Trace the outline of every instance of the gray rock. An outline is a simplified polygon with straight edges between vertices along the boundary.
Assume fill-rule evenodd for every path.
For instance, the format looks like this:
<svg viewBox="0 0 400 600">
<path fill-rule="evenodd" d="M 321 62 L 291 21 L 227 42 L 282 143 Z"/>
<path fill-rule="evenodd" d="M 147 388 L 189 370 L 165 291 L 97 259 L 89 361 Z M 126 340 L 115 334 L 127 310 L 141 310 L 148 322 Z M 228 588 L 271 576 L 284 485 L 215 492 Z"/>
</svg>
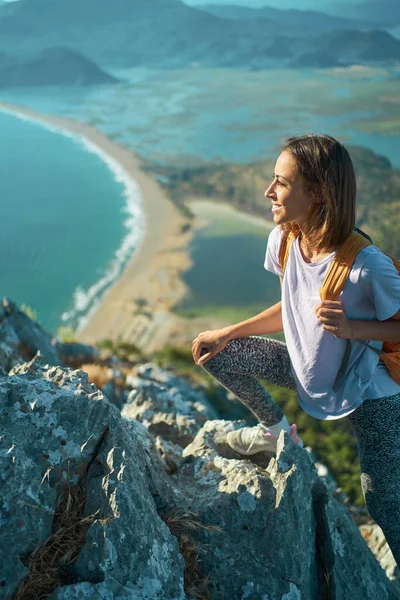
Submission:
<svg viewBox="0 0 400 600">
<path fill-rule="evenodd" d="M 107 397 L 109 401 L 117 406 L 118 406 L 117 392 L 116 387 L 113 383 L 112 381 L 107 381 L 104 385 L 102 389 L 103 394 Z M 121 407 L 122 405 L 124 403 L 121 403 Z"/>
<path fill-rule="evenodd" d="M 60 358 L 61 364 L 75 368 L 79 367 L 83 364 L 92 362 L 98 359 L 100 355 L 100 351 L 92 346 L 75 342 L 71 343 L 61 342 L 55 337 L 52 342 L 53 345 Z"/>
<path fill-rule="evenodd" d="M 217 412 L 208 401 L 205 396 L 193 390 L 187 383 L 164 370 L 148 363 L 140 366 L 137 370 L 139 377 L 129 376 L 129 385 L 133 388 L 129 394 L 127 402 L 122 409 L 122 415 L 128 419 L 137 419 L 144 423 L 148 430 L 153 434 L 184 447 L 193 440 L 197 432 L 207 420 L 218 418 Z"/>
<path fill-rule="evenodd" d="M 24 361 L 18 353 L 16 349 L 18 346 L 20 340 L 16 339 L 14 344 L 3 341 L 0 342 L 0 365 L 3 370 L 7 372 L 14 366 Z M 9 336 L 5 332 L 6 327 L 0 327 L 0 336 L 4 341 L 4 338 Z M 7 328 L 9 329 L 8 334 L 12 331 L 10 327 Z M 7 340 L 9 342 L 11 341 Z"/>
<path fill-rule="evenodd" d="M 335 499 L 317 473 L 308 453 L 294 444 L 286 432 L 282 432 L 279 438 L 276 457 L 264 452 L 247 458 L 235 459 L 238 455 L 223 442 L 227 432 L 237 425 L 220 420 L 207 422 L 190 445 L 184 449 L 177 480 L 181 490 L 180 501 L 183 507 L 196 512 L 204 524 L 222 526 L 223 534 L 201 530 L 197 532 L 199 543 L 208 545 L 209 551 L 202 556 L 203 570 L 209 577 L 212 598 L 219 598 L 219 593 L 232 600 L 247 598 L 254 600 L 296 599 L 319 600 L 323 598 L 386 599 L 399 599 L 400 588 L 389 580 L 382 568 L 368 548 L 346 507 Z M 263 454 L 262 466 L 269 459 L 267 468 L 260 466 L 258 458 Z"/>
<path fill-rule="evenodd" d="M 73 522 L 80 525 L 81 540 L 76 533 L 74 554 L 62 549 L 63 564 L 56 564 L 61 579 L 47 592 L 52 600 L 185 600 L 196 597 L 214 600 L 345 600 L 399 600 L 400 585 L 387 577 L 384 569 L 396 579 L 387 553 L 372 553 L 343 502 L 338 501 L 335 481 L 309 448 L 301 449 L 282 431 L 276 452 L 243 457 L 226 445 L 226 433 L 248 422 L 221 420 L 205 397 L 171 372 L 146 363 L 125 379 L 131 390 L 121 413 L 89 379 L 87 372 L 49 365 L 39 351 L 30 362 L 15 365 L 8 373 L 0 368 L 0 567 L 4 598 L 10 599 L 22 582 L 29 583 L 29 555 L 47 542 L 64 517 L 74 510 L 74 490 L 80 492 L 84 501 Z M 382 548 L 384 541 L 369 530 L 369 543 Z"/>
<path fill-rule="evenodd" d="M 52 344 L 52 337 L 38 323 L 31 319 L 12 302 L 4 297 L 0 309 L 0 341 L 8 348 L 0 352 L 0 356 L 5 362 L 0 364 L 7 371 L 15 365 L 32 359 L 39 350 L 47 365 L 57 365 L 61 363 L 60 357 L 57 351 Z"/>
<path fill-rule="evenodd" d="M 167 473 L 171 475 L 175 474 L 178 470 L 179 465 L 182 459 L 182 454 L 183 450 L 181 446 L 178 445 L 164 439 L 160 436 L 156 436 L 155 441 L 155 447 L 160 456 L 164 463 L 165 467 Z"/>
<path fill-rule="evenodd" d="M 45 365 L 39 354 L 30 362 L 14 367 L 9 376 L 0 376 L 0 469 L 2 481 L 0 504 L 0 566 L 3 582 L 2 592 L 6 597 L 16 592 L 18 586 L 29 573 L 18 557 L 30 555 L 37 545 L 46 541 L 52 533 L 53 518 L 59 507 L 58 501 L 66 485 L 79 486 L 86 499 L 82 517 L 92 517 L 84 547 L 77 560 L 68 570 L 68 584 L 53 591 L 52 598 L 132 598 L 143 600 L 184 600 L 183 579 L 184 562 L 177 541 L 156 511 L 167 502 L 173 502 L 164 466 L 145 427 L 140 423 L 127 421 L 93 384 L 89 384 L 87 374 L 82 371 Z"/>
</svg>

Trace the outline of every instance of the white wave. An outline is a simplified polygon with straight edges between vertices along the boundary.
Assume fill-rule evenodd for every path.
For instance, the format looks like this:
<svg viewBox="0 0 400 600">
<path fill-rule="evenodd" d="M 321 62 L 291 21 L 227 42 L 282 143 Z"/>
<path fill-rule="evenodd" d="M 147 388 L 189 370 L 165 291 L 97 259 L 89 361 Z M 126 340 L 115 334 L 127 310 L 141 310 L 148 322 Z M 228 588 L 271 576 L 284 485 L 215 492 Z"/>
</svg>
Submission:
<svg viewBox="0 0 400 600">
<path fill-rule="evenodd" d="M 123 185 L 123 194 L 127 203 L 122 210 L 129 216 L 122 222 L 128 231 L 121 244 L 107 268 L 105 275 L 101 278 L 87 290 L 78 285 L 73 294 L 73 307 L 61 315 L 61 319 L 66 325 L 71 324 L 77 333 L 84 328 L 98 308 L 105 294 L 113 283 L 118 279 L 134 252 L 138 247 L 144 236 L 146 224 L 146 220 L 139 186 L 129 173 L 115 158 L 108 154 L 99 146 L 90 140 L 83 134 L 76 134 L 61 126 L 55 126 L 38 117 L 27 115 L 17 109 L 11 109 L 0 105 L 0 111 L 40 126 L 52 132 L 60 134 L 71 139 L 89 152 L 98 155 L 111 171 L 115 180 Z"/>
</svg>

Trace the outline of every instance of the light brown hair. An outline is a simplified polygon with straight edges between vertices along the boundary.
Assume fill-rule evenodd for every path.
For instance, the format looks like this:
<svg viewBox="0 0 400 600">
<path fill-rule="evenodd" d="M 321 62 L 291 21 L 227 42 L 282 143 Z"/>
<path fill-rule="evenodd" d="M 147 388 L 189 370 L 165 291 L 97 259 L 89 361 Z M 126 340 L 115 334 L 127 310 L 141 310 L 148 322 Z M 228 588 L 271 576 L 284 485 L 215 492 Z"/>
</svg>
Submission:
<svg viewBox="0 0 400 600">
<path fill-rule="evenodd" d="M 306 134 L 307 135 L 289 137 L 283 144 L 282 151 L 288 151 L 295 159 L 298 171 L 302 178 L 305 191 L 312 191 L 315 195 L 315 201 L 311 206 L 305 220 L 304 233 L 313 248 L 319 251 L 332 251 L 347 239 L 355 227 L 355 209 L 357 189 L 356 178 L 352 161 L 347 150 L 339 141 L 328 135 Z M 300 229 L 296 223 L 291 222 L 281 225 L 282 230 L 289 230 L 296 234 L 300 233 Z"/>
</svg>

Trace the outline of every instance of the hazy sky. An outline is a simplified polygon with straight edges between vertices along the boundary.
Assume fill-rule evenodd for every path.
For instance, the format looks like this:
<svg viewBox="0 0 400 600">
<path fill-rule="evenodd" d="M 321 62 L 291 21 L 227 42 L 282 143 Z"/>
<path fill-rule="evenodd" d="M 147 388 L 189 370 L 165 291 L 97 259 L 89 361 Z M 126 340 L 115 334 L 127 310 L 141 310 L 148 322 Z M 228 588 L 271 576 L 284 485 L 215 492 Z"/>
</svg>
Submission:
<svg viewBox="0 0 400 600">
<path fill-rule="evenodd" d="M 324 11 L 325 9 L 329 13 L 329 9 L 335 13 L 335 0 L 252 0 L 181 0 L 185 3 L 191 6 L 198 6 L 206 4 L 236 5 L 256 8 L 266 6 L 284 9 L 288 9 L 292 8 L 300 10 L 306 10 L 308 9 Z M 363 3 L 367 0 L 338 0 L 342 9 L 344 5 L 349 5 L 349 6 Z M 7 2 L 13 2 L 18 0 L 0 0 L 0 4 Z M 339 13 L 343 13 L 341 9 Z"/>
<path fill-rule="evenodd" d="M 300 10 L 311 9 L 317 10 L 318 9 L 322 10 L 329 7 L 335 3 L 330 0 L 184 0 L 185 3 L 192 6 L 204 4 L 234 4 L 243 6 L 254 7 L 268 6 L 286 9 L 291 8 L 295 8 Z M 353 5 L 362 3 L 366 0 L 341 0 L 341 4 Z"/>
<path fill-rule="evenodd" d="M 284 9 L 295 8 L 301 10 L 309 9 L 320 10 L 330 7 L 336 3 L 329 0 L 182 0 L 187 4 L 192 6 L 208 4 L 234 4 L 242 6 L 255 7 L 269 6 Z M 341 4 L 353 5 L 362 3 L 366 0 L 340 0 Z M 0 3 L 5 2 L 11 2 L 16 0 L 0 0 Z"/>
</svg>

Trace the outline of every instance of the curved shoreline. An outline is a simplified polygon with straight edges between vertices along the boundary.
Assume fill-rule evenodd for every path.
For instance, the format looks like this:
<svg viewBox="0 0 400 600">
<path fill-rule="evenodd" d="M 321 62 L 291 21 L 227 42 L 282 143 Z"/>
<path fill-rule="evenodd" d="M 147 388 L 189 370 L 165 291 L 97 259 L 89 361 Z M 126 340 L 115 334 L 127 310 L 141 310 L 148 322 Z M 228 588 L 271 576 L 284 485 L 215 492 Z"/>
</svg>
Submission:
<svg viewBox="0 0 400 600">
<path fill-rule="evenodd" d="M 222 327 L 228 325 L 213 317 L 186 319 L 174 314 L 173 308 L 189 291 L 181 276 L 192 264 L 189 252 L 189 245 L 196 229 L 208 224 L 202 208 L 191 222 L 192 227 L 182 234 L 181 227 L 188 221 L 168 197 L 155 178 L 143 171 L 139 157 L 131 150 L 109 139 L 105 134 L 85 123 L 74 119 L 43 114 L 28 108 L 0 102 L 0 110 L 37 122 L 62 134 L 77 137 L 92 151 L 96 152 L 116 174 L 122 172 L 127 181 L 139 189 L 141 203 L 144 213 L 144 226 L 141 237 L 122 271 L 85 316 L 83 325 L 75 331 L 75 337 L 80 343 L 94 344 L 106 338 L 132 343 L 147 352 L 154 352 L 169 343 L 189 347 L 192 339 L 202 330 Z M 216 210 L 224 211 L 262 226 L 275 225 L 272 221 L 242 213 L 227 204 L 208 200 L 210 218 Z M 207 203 L 199 199 L 202 205 Z"/>
<path fill-rule="evenodd" d="M 125 339 L 129 339 L 128 330 L 132 330 L 133 317 L 138 308 L 135 298 L 142 297 L 154 306 L 149 306 L 150 311 L 159 310 L 168 313 L 170 308 L 186 291 L 184 284 L 179 285 L 179 273 L 191 265 L 186 249 L 192 234 L 192 230 L 179 235 L 180 226 L 187 221 L 169 199 L 154 178 L 142 171 L 139 157 L 130 150 L 111 140 L 103 133 L 83 122 L 63 117 L 46 115 L 25 107 L 0 102 L 0 110 L 19 117 L 39 122 L 48 128 L 66 135 L 78 137 L 102 158 L 113 162 L 114 172 L 119 168 L 140 191 L 140 199 L 144 214 L 144 228 L 140 239 L 119 276 L 108 288 L 97 303 L 85 317 L 85 323 L 75 333 L 77 340 L 83 343 L 93 344 L 105 338 L 117 339 L 119 335 Z"/>
<path fill-rule="evenodd" d="M 86 151 L 97 156 L 107 167 L 116 182 L 124 185 L 122 194 L 126 201 L 126 209 L 127 218 L 124 223 L 127 227 L 127 231 L 113 257 L 109 262 L 106 273 L 86 290 L 81 290 L 80 285 L 73 291 L 72 301 L 74 305 L 69 311 L 60 316 L 63 321 L 72 321 L 76 323 L 75 328 L 77 332 L 83 329 L 97 309 L 106 292 L 120 276 L 127 263 L 139 247 L 145 235 L 146 223 L 146 216 L 143 205 L 142 197 L 136 180 L 128 170 L 108 151 L 95 138 L 91 129 L 84 133 L 75 129 L 80 126 L 78 122 L 45 115 L 27 108 L 0 103 L 0 111 L 22 120 L 39 125 L 49 131 L 66 137 L 82 147 Z"/>
</svg>

